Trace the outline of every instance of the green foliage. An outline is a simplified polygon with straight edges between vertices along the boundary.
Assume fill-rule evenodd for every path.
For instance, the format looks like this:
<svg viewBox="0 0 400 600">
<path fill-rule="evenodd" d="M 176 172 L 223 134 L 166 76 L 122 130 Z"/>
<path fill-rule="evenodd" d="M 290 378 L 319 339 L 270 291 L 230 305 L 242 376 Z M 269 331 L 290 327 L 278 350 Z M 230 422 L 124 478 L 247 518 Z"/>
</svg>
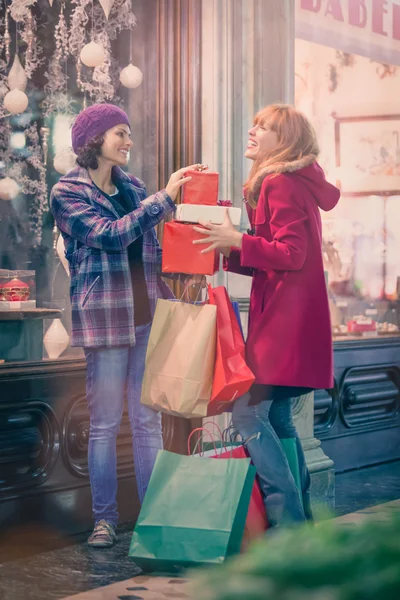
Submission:
<svg viewBox="0 0 400 600">
<path fill-rule="evenodd" d="M 337 525 L 333 521 L 322 523 L 315 527 L 306 526 L 284 531 L 253 544 L 247 553 L 233 558 L 221 566 L 194 574 L 193 598 L 204 600 L 398 600 L 400 596 L 400 517 L 385 522 L 367 522 L 358 526 Z"/>
</svg>

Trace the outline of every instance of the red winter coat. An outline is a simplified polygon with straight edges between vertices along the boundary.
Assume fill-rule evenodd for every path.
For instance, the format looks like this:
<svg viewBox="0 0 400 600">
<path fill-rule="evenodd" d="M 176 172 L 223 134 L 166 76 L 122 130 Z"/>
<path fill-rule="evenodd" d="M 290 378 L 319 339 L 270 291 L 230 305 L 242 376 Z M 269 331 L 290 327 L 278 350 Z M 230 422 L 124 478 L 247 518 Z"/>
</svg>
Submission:
<svg viewBox="0 0 400 600">
<path fill-rule="evenodd" d="M 333 353 L 330 317 L 321 246 L 321 220 L 319 209 L 328 211 L 334 208 L 339 199 L 340 193 L 338 189 L 326 181 L 323 171 L 316 162 L 294 171 L 293 165 L 305 163 L 288 163 L 288 171 L 266 175 L 263 182 L 256 210 L 248 209 L 250 221 L 255 232 L 254 236 L 244 234 L 241 250 L 233 250 L 225 265 L 226 270 L 253 276 L 250 301 L 249 330 L 246 347 L 248 364 L 256 377 L 256 383 L 284 386 L 307 387 L 321 389 L 333 387 Z"/>
</svg>

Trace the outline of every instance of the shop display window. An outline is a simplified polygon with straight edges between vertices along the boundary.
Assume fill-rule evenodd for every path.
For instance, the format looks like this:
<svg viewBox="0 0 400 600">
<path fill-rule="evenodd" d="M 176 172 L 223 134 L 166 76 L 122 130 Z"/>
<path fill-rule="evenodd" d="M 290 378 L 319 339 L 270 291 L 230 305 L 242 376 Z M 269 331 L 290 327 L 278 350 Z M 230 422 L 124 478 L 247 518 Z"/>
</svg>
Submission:
<svg viewBox="0 0 400 600">
<path fill-rule="evenodd" d="M 383 63 L 361 55 L 348 53 L 303 39 L 295 39 L 295 105 L 311 119 L 316 131 L 321 152 L 320 161 L 328 180 L 341 188 L 341 198 L 335 210 L 321 214 L 323 225 L 323 252 L 331 313 L 332 329 L 335 340 L 350 340 L 386 338 L 400 335 L 400 113 L 399 105 L 400 89 L 400 67 Z"/>
</svg>

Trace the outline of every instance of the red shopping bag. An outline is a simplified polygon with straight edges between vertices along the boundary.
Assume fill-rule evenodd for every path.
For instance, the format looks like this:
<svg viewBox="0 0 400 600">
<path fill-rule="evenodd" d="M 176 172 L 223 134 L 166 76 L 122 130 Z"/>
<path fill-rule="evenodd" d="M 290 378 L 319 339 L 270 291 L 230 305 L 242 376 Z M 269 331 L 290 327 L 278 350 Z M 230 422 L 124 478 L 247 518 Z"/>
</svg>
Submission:
<svg viewBox="0 0 400 600">
<path fill-rule="evenodd" d="M 245 344 L 235 312 L 225 287 L 221 286 L 213 289 L 209 285 L 209 303 L 217 306 L 217 338 L 216 357 L 211 398 L 208 407 L 208 416 L 219 414 L 229 409 L 234 400 L 246 393 L 253 383 L 255 378 L 245 361 Z"/>
<path fill-rule="evenodd" d="M 183 192 L 182 199 L 183 203 L 188 204 L 213 205 L 217 205 L 218 199 L 218 192 L 219 174 L 215 172 L 211 172 L 207 170 L 203 171 L 189 170 L 184 175 L 193 178 L 183 186 Z"/>
<path fill-rule="evenodd" d="M 162 259 L 162 271 L 166 273 L 180 273 L 193 274 L 212 275 L 219 270 L 219 254 L 215 251 L 204 254 L 201 254 L 201 250 L 207 247 L 206 245 L 194 245 L 193 240 L 200 239 L 204 239 L 204 236 L 193 229 L 193 224 L 187 224 L 175 221 L 171 221 L 164 224 L 163 250 Z"/>
<path fill-rule="evenodd" d="M 244 543 L 246 545 L 252 540 L 263 536 L 268 527 L 268 521 L 264 503 L 259 483 L 256 478 L 253 488 L 246 520 L 242 548 Z M 248 458 L 248 456 L 243 445 L 241 445 L 216 455 L 211 458 L 217 458 L 228 459 L 233 458 L 237 459 L 242 458 Z"/>
</svg>

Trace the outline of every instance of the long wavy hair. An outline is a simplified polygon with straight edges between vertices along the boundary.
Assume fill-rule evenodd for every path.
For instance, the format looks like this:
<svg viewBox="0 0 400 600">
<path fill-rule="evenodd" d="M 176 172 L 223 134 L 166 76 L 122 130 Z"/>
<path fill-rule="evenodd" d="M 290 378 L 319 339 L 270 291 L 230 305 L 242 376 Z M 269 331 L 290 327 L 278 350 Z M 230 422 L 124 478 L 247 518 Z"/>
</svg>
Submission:
<svg viewBox="0 0 400 600">
<path fill-rule="evenodd" d="M 320 154 L 315 132 L 309 120 L 292 106 L 285 104 L 274 104 L 264 108 L 257 113 L 254 119 L 254 126 L 260 125 L 276 132 L 278 140 L 276 147 L 255 160 L 244 188 L 246 200 L 252 208 L 256 208 L 263 180 L 268 174 L 297 170 L 313 163 Z"/>
</svg>

